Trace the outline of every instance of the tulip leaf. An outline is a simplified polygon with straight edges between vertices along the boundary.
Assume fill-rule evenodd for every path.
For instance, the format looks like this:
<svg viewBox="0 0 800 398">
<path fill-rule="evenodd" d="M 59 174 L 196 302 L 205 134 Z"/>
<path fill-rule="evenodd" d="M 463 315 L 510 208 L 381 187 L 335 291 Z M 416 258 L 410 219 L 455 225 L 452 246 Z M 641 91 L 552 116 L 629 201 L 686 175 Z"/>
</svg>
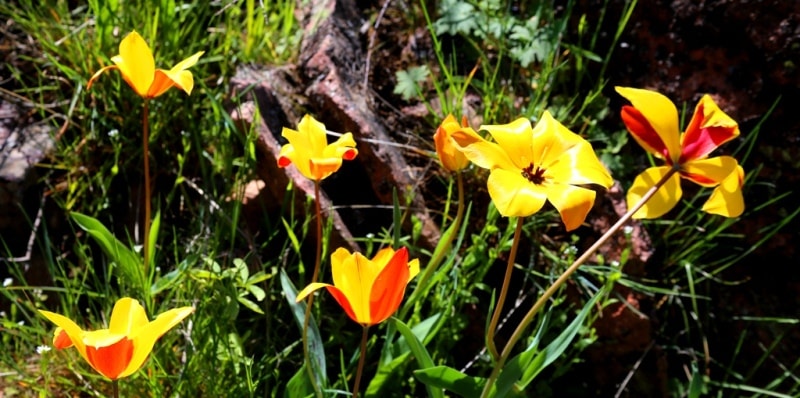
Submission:
<svg viewBox="0 0 800 398">
<path fill-rule="evenodd" d="M 372 378 L 369 383 L 366 390 L 365 396 L 377 396 L 379 397 L 389 395 L 382 389 L 387 388 L 391 388 L 395 385 L 397 378 L 397 373 L 400 368 L 407 363 L 407 359 L 411 354 L 410 350 L 407 352 L 392 359 L 387 363 L 382 363 L 380 364 L 376 373 Z"/>
<path fill-rule="evenodd" d="M 284 398 L 302 398 L 313 397 L 314 393 L 313 387 L 310 383 L 305 367 L 301 366 L 287 384 L 284 393 Z"/>
<path fill-rule="evenodd" d="M 309 319 L 307 334 L 310 355 L 315 375 L 317 385 L 323 387 L 327 384 L 326 373 L 326 363 L 323 344 L 320 333 L 313 315 Z M 280 270 L 280 280 L 282 289 L 291 309 L 301 334 L 302 334 L 305 317 L 305 313 L 306 305 L 305 301 L 296 302 L 297 290 L 289 278 L 284 269 Z"/>
<path fill-rule="evenodd" d="M 542 350 L 538 351 L 538 338 L 526 350 L 513 358 L 507 363 L 497 380 L 497 396 L 503 396 L 514 388 L 522 390 L 544 369 L 555 361 L 570 345 L 582 327 L 585 319 L 600 297 L 606 295 L 602 290 L 589 300 L 571 323 L 551 342 Z"/>
<path fill-rule="evenodd" d="M 116 264 L 122 278 L 131 285 L 140 289 L 144 289 L 144 284 L 143 265 L 140 257 L 115 237 L 101 222 L 94 218 L 77 212 L 71 212 L 70 217 L 99 244 L 104 253 Z"/>
<path fill-rule="evenodd" d="M 154 267 L 153 266 L 155 259 L 156 244 L 157 244 L 160 226 L 160 211 L 157 211 L 151 223 L 150 228 L 148 240 L 148 254 L 150 267 Z"/>
<path fill-rule="evenodd" d="M 477 397 L 481 395 L 482 389 L 487 379 L 469 376 L 455 369 L 445 366 L 436 366 L 434 367 L 414 371 L 415 377 L 427 385 L 445 389 L 464 397 Z"/>
<path fill-rule="evenodd" d="M 400 320 L 394 317 L 392 317 L 395 326 L 405 339 L 411 351 L 416 358 L 420 368 L 424 369 L 434 367 L 433 361 L 427 350 L 417 337 L 407 325 Z M 428 392 L 428 396 L 432 398 L 443 398 L 443 394 L 441 388 L 437 388 L 429 384 L 426 384 L 426 388 Z"/>
</svg>

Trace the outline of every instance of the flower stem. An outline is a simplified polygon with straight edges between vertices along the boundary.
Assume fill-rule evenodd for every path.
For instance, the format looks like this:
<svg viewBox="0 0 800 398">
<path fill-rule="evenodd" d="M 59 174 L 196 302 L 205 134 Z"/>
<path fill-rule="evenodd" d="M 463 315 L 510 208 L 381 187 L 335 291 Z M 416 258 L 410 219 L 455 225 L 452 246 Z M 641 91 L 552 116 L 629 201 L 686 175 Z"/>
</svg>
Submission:
<svg viewBox="0 0 800 398">
<path fill-rule="evenodd" d="M 113 398 L 119 398 L 119 390 L 118 379 L 114 379 L 112 382 L 112 388 Z"/>
<path fill-rule="evenodd" d="M 491 390 L 505 363 L 510 355 L 514 345 L 521 338 L 523 333 L 532 321 L 536 314 L 555 293 L 583 263 L 587 260 L 637 212 L 672 176 L 678 169 L 672 168 L 655 184 L 649 189 L 638 203 L 627 211 L 621 218 L 571 265 L 560 276 L 542 295 L 528 312 L 514 331 L 503 351 L 499 359 L 495 365 L 482 393 L 481 397 L 488 397 Z"/>
<path fill-rule="evenodd" d="M 314 294 L 310 294 L 307 300 L 303 326 L 302 335 L 305 364 L 308 375 L 317 397 L 322 397 L 322 392 L 316 380 L 314 367 L 310 355 L 308 336 L 308 330 L 314 298 Z M 315 180 L 315 207 L 317 223 L 316 234 L 317 242 L 315 264 L 310 283 L 316 283 L 318 276 L 321 262 L 322 248 L 322 216 L 320 200 L 320 182 Z"/>
<path fill-rule="evenodd" d="M 524 217 L 518 217 L 513 239 L 512 247 L 508 259 L 507 266 L 503 283 L 487 332 L 486 341 L 487 348 L 492 356 L 492 360 L 497 360 L 500 356 L 498 353 L 494 340 L 495 330 L 497 326 L 508 291 L 508 286 L 510 283 L 511 275 L 515 261 L 516 255 L 520 240 Z"/>
<path fill-rule="evenodd" d="M 364 324 L 363 328 L 362 337 L 360 345 L 360 354 L 353 390 L 352 398 L 358 398 L 360 383 L 361 378 L 365 361 L 369 326 Z"/>
<path fill-rule="evenodd" d="M 143 119 L 143 149 L 144 183 L 145 194 L 144 203 L 145 209 L 143 247 L 144 261 L 143 260 L 144 275 L 148 275 L 148 271 L 150 256 L 149 241 L 151 222 L 151 189 L 150 182 L 149 159 L 149 125 L 148 121 L 149 117 L 149 102 L 145 98 L 144 102 Z"/>
</svg>

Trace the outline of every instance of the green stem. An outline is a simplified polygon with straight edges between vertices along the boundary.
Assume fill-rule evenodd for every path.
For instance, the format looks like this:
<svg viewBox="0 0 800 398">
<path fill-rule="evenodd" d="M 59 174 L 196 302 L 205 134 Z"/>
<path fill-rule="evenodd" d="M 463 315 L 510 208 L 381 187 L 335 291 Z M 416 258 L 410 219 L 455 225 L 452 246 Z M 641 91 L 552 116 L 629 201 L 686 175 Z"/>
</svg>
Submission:
<svg viewBox="0 0 800 398">
<path fill-rule="evenodd" d="M 360 383 L 366 356 L 366 352 L 369 326 L 364 324 L 363 328 L 362 337 L 360 345 L 360 355 L 353 390 L 352 398 L 358 398 Z"/>
<path fill-rule="evenodd" d="M 499 321 L 500 315 L 507 295 L 514 264 L 521 235 L 524 217 L 518 217 L 513 239 L 512 247 L 509 255 L 504 279 L 500 294 L 494 310 L 488 330 L 487 329 L 486 344 L 487 348 L 492 356 L 492 360 L 498 360 L 499 356 L 494 340 L 495 330 Z"/>
<path fill-rule="evenodd" d="M 499 359 L 495 365 L 480 397 L 484 398 L 488 397 L 497 378 L 505 363 L 508 359 L 515 344 L 521 338 L 523 333 L 532 321 L 536 314 L 555 293 L 586 260 L 587 260 L 637 212 L 672 176 L 678 169 L 672 167 L 655 185 L 649 189 L 638 203 L 627 211 L 619 220 L 572 264 L 562 274 L 542 295 L 528 312 L 514 331 L 503 351 Z"/>
<path fill-rule="evenodd" d="M 145 210 L 143 247 L 144 259 L 143 263 L 144 275 L 148 275 L 149 260 L 150 258 L 149 241 L 151 222 L 151 191 L 150 182 L 149 159 L 149 113 L 148 100 L 144 99 L 143 124 L 143 145 L 144 179 L 145 198 L 144 199 Z"/>
<path fill-rule="evenodd" d="M 426 294 L 429 289 L 428 282 L 446 256 L 454 239 L 461 227 L 463 220 L 465 208 L 464 200 L 463 177 L 461 173 L 457 171 L 456 174 L 457 180 L 458 200 L 456 217 L 453 223 L 442 238 L 444 241 L 443 245 L 435 251 L 433 256 L 428 263 L 425 269 L 408 300 L 401 310 L 398 316 L 399 319 L 404 319 L 407 313 L 419 297 Z"/>
<path fill-rule="evenodd" d="M 320 387 L 316 381 L 315 372 L 310 356 L 308 337 L 308 330 L 314 298 L 314 294 L 308 295 L 305 313 L 302 333 L 302 337 L 305 365 L 311 383 L 318 398 L 323 397 L 322 392 Z M 315 207 L 317 223 L 316 234 L 317 232 L 317 239 L 316 256 L 314 270 L 312 274 L 312 278 L 310 283 L 315 283 L 318 277 L 320 268 L 322 252 L 322 216 L 320 200 L 320 182 L 315 180 Z"/>
</svg>

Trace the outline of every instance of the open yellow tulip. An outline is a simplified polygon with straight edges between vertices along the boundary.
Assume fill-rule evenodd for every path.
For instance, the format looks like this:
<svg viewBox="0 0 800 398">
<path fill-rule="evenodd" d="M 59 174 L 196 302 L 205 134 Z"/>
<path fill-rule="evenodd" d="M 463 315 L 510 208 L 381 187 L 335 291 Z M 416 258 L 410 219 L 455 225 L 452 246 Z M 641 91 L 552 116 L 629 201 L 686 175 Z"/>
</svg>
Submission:
<svg viewBox="0 0 800 398">
<path fill-rule="evenodd" d="M 320 181 L 335 172 L 341 167 L 343 160 L 353 160 L 358 154 L 355 142 L 351 133 L 344 134 L 334 143 L 328 144 L 326 137 L 327 131 L 324 124 L 316 120 L 311 115 L 305 115 L 298 125 L 298 130 L 283 128 L 282 135 L 290 142 L 282 147 L 278 159 L 278 166 L 282 168 L 294 164 L 302 175 L 310 179 Z"/>
<path fill-rule="evenodd" d="M 178 87 L 190 95 L 193 88 L 193 76 L 187 69 L 196 64 L 204 51 L 198 52 L 180 62 L 170 70 L 156 69 L 153 55 L 148 45 L 137 32 L 133 31 L 122 40 L 119 47 L 119 54 L 111 58 L 115 65 L 106 66 L 95 73 L 90 79 L 87 85 L 87 91 L 96 79 L 103 73 L 112 69 L 119 69 L 125 81 L 140 96 L 147 99 L 158 97 L 172 87 Z"/>
<path fill-rule="evenodd" d="M 74 346 L 85 360 L 99 373 L 112 380 L 126 377 L 137 371 L 143 364 L 152 350 L 156 340 L 195 310 L 191 307 L 184 307 L 170 310 L 160 314 L 154 321 L 148 321 L 144 308 L 133 298 L 122 298 L 116 302 L 111 315 L 109 328 L 92 331 L 84 331 L 75 322 L 64 316 L 44 310 L 38 311 L 44 316 L 59 327 L 54 332 L 53 346 L 60 349 Z"/>
<path fill-rule="evenodd" d="M 648 190 L 672 169 L 676 171 L 644 206 L 634 214 L 632 218 L 657 218 L 671 210 L 682 197 L 680 178 L 687 179 L 705 187 L 717 187 L 703 208 L 707 212 L 728 217 L 737 217 L 744 211 L 744 204 L 741 189 L 744 178 L 744 171 L 732 156 L 707 157 L 710 153 L 724 143 L 733 139 L 739 135 L 738 124 L 720 109 L 710 96 L 703 95 L 684 133 L 679 132 L 677 108 L 668 98 L 657 92 L 634 88 L 616 87 L 616 91 L 631 102 L 632 106 L 623 106 L 621 113 L 622 119 L 630 133 L 641 146 L 656 157 L 664 160 L 667 165 L 648 168 L 636 177 L 627 195 L 628 206 L 636 205 Z"/>
<path fill-rule="evenodd" d="M 462 129 L 452 133 L 452 139 L 456 146 L 471 161 L 478 166 L 491 170 L 487 183 L 489 194 L 501 215 L 508 217 L 525 217 L 538 212 L 548 200 L 559 212 L 567 230 L 573 230 L 580 226 L 594 203 L 595 192 L 580 185 L 595 184 L 608 188 L 614 183 L 611 176 L 599 160 L 588 142 L 568 129 L 552 117 L 549 112 L 545 112 L 534 129 L 527 118 L 518 119 L 509 124 L 481 126 L 479 130 L 487 130 L 497 143 L 487 141 L 470 129 Z"/>
<path fill-rule="evenodd" d="M 403 298 L 406 286 L 419 272 L 419 261 L 415 259 L 408 262 L 408 252 L 406 248 L 395 251 L 391 248 L 381 249 L 371 261 L 359 253 L 349 253 L 345 248 L 339 248 L 331 256 L 331 264 L 334 284 L 312 283 L 299 292 L 296 300 L 300 302 L 313 292 L 324 287 L 330 292 L 352 320 L 365 326 L 375 325 L 388 319 L 398 308 Z"/>
</svg>

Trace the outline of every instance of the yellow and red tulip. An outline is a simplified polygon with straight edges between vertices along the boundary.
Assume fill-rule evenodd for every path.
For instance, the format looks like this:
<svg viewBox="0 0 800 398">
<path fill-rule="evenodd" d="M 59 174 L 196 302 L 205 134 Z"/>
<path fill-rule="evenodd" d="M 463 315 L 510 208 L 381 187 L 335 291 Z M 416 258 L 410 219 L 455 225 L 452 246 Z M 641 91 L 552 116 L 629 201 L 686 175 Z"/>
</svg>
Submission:
<svg viewBox="0 0 800 398">
<path fill-rule="evenodd" d="M 153 55 L 148 45 L 137 32 L 133 31 L 122 40 L 119 47 L 119 54 L 111 58 L 114 64 L 102 68 L 91 77 L 87 85 L 88 90 L 95 80 L 103 73 L 109 70 L 118 69 L 121 73 L 123 78 L 134 91 L 140 96 L 147 99 L 158 97 L 172 87 L 177 87 L 191 95 L 194 83 L 192 74 L 187 69 L 196 64 L 204 51 L 198 52 L 180 62 L 169 70 L 156 69 Z"/>
<path fill-rule="evenodd" d="M 620 114 L 628 130 L 641 146 L 656 157 L 664 160 L 667 165 L 648 168 L 637 176 L 627 195 L 628 206 L 632 206 L 640 201 L 642 197 L 653 185 L 673 169 L 677 171 L 633 217 L 638 218 L 656 218 L 666 213 L 674 207 L 682 196 L 680 178 L 687 179 L 705 187 L 717 187 L 702 209 L 708 212 L 729 217 L 737 217 L 744 211 L 744 205 L 741 189 L 745 173 L 732 156 L 707 157 L 710 153 L 724 143 L 733 139 L 739 135 L 738 124 L 720 109 L 709 95 L 704 95 L 698 104 L 685 132 L 681 133 L 678 126 L 678 110 L 668 98 L 657 92 L 634 88 L 616 87 L 616 91 L 631 102 L 632 106 L 624 106 Z"/>
<path fill-rule="evenodd" d="M 49 320 L 58 326 L 54 333 L 53 346 L 62 349 L 74 346 L 85 360 L 99 373 L 112 380 L 127 377 L 141 368 L 153 348 L 155 341 L 195 310 L 191 307 L 184 307 L 170 310 L 160 314 L 154 321 L 149 321 L 144 309 L 134 298 L 122 298 L 116 302 L 111 315 L 109 328 L 90 331 L 84 331 L 74 322 L 65 316 L 42 310 L 38 311 Z"/>
<path fill-rule="evenodd" d="M 358 154 L 355 142 L 351 133 L 346 133 L 333 143 L 329 144 L 327 142 L 325 125 L 309 115 L 305 115 L 298 125 L 298 130 L 283 128 L 282 135 L 290 142 L 281 148 L 278 160 L 278 167 L 286 167 L 293 163 L 304 177 L 314 180 L 319 181 L 329 176 L 341 167 L 343 160 L 353 160 Z"/>
<path fill-rule="evenodd" d="M 508 124 L 480 126 L 480 130 L 488 130 L 495 142 L 489 142 L 470 129 L 460 129 L 452 134 L 452 142 L 472 162 L 478 166 L 491 170 L 487 183 L 490 196 L 501 215 L 508 217 L 524 217 L 536 213 L 549 201 L 558 211 L 567 230 L 572 230 L 580 226 L 594 203 L 595 192 L 581 185 L 594 184 L 608 188 L 614 183 L 608 172 L 596 156 L 590 144 L 557 121 L 547 111 L 533 129 L 528 119 L 520 118 Z"/>
<path fill-rule="evenodd" d="M 453 133 L 463 128 L 471 130 L 466 123 L 465 118 L 460 125 L 453 115 L 448 115 L 437 129 L 434 135 L 435 146 L 437 154 L 443 167 L 450 171 L 459 171 L 468 165 L 468 159 L 458 150 L 455 147 L 450 139 Z"/>
<path fill-rule="evenodd" d="M 383 322 L 396 312 L 403 298 L 407 284 L 419 273 L 419 261 L 416 259 L 409 261 L 406 247 L 396 251 L 391 248 L 382 249 L 371 260 L 356 252 L 351 254 L 345 248 L 339 248 L 331 256 L 333 284 L 321 283 L 312 283 L 299 292 L 296 300 L 300 302 L 313 292 L 324 287 L 329 291 L 351 319 L 364 326 L 370 326 Z"/>
</svg>

